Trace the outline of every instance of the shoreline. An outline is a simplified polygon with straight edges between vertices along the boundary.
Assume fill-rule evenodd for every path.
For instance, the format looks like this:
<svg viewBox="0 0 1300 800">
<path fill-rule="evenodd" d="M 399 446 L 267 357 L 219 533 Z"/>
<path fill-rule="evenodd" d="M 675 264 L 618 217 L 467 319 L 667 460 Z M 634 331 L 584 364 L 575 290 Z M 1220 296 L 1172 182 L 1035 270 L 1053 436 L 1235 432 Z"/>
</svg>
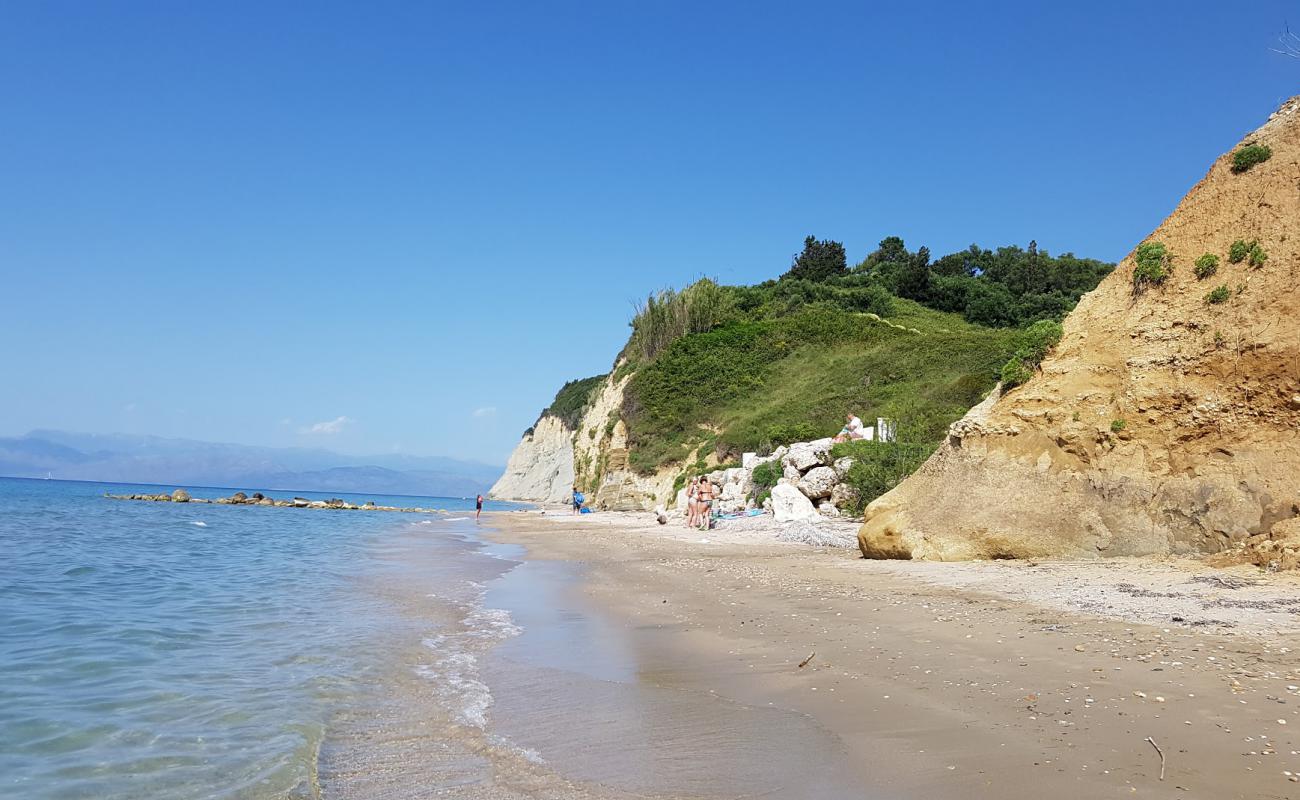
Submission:
<svg viewBox="0 0 1300 800">
<path fill-rule="evenodd" d="M 578 564 L 581 598 L 643 647 L 643 667 L 659 685 L 710 693 L 751 708 L 776 707 L 805 715 L 842 745 L 844 759 L 864 776 L 863 790 L 893 797 L 1040 797 L 1048 791 L 1068 797 L 1288 797 L 1300 778 L 1300 715 L 1300 581 L 1250 568 L 1213 569 L 1192 560 L 1133 560 L 1094 562 L 887 562 L 862 560 L 855 551 L 776 542 L 773 526 L 703 532 L 656 524 L 646 515 L 604 513 L 583 518 L 529 511 L 490 513 L 486 538 L 524 546 L 530 559 Z M 1166 777 L 1160 781 L 1160 757 L 1148 737 L 1164 752 Z"/>
</svg>

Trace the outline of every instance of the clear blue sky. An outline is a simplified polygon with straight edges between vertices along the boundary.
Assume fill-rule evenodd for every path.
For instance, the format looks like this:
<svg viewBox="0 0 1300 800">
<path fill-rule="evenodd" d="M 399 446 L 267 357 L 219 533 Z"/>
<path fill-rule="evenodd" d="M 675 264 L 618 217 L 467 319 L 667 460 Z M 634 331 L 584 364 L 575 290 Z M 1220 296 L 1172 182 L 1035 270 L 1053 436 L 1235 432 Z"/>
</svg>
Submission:
<svg viewBox="0 0 1300 800">
<path fill-rule="evenodd" d="M 0 309 L 5 361 L 0 390 L 0 435 L 40 427 L 144 433 L 271 445 L 312 444 L 360 454 L 398 450 L 500 461 L 565 379 L 605 372 L 624 338 L 632 302 L 650 290 L 708 275 L 730 282 L 755 282 L 781 273 L 807 233 L 842 240 L 857 260 L 890 233 L 943 254 L 970 244 L 1038 243 L 1048 249 L 1117 260 L 1162 219 L 1211 162 L 1300 87 L 1300 63 L 1269 52 L 1288 17 L 1300 24 L 1300 2 L 850 3 L 642 3 L 6 2 L 0 5 Z"/>
</svg>

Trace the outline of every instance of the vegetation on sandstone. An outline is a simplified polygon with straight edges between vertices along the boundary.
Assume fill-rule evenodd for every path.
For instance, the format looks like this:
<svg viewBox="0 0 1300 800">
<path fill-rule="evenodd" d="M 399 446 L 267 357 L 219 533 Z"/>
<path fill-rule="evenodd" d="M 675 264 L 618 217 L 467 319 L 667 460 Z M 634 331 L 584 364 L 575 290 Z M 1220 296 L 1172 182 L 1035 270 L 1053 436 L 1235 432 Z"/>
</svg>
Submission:
<svg viewBox="0 0 1300 800">
<path fill-rule="evenodd" d="M 1234 264 L 1239 263 L 1246 259 L 1250 254 L 1252 250 L 1259 246 L 1255 240 L 1246 241 L 1248 240 L 1239 239 L 1234 241 L 1230 247 L 1228 258 L 1229 262 Z"/>
<path fill-rule="evenodd" d="M 1230 298 L 1231 292 L 1226 284 L 1217 287 L 1208 293 L 1205 297 L 1206 304 L 1220 304 L 1225 302 Z"/>
<path fill-rule="evenodd" d="M 1110 429 L 1113 433 L 1119 433 L 1123 431 L 1127 428 L 1127 421 L 1121 418 L 1111 420 Z"/>
<path fill-rule="evenodd" d="M 1217 255 L 1209 253 L 1205 253 L 1197 259 L 1194 265 L 1194 272 L 1197 278 L 1202 280 L 1216 274 L 1220 260 Z"/>
<path fill-rule="evenodd" d="M 1059 323 L 1049 320 L 1042 320 L 1030 326 L 1018 337 L 1016 349 L 1013 355 L 1000 369 L 1000 378 L 1005 391 L 1025 383 L 1036 372 L 1044 358 L 1059 342 L 1063 334 L 1063 328 Z"/>
<path fill-rule="evenodd" d="M 1133 288 L 1135 293 L 1140 293 L 1149 287 L 1162 285 L 1172 272 L 1172 256 L 1162 242 L 1145 242 L 1137 247 L 1134 254 L 1135 264 L 1133 275 Z"/>
<path fill-rule="evenodd" d="M 1243 173 L 1255 166 L 1268 160 L 1272 154 L 1271 148 L 1266 145 L 1250 144 L 1240 148 L 1233 153 L 1231 170 L 1235 173 Z"/>
<path fill-rule="evenodd" d="M 1247 256 L 1247 260 L 1250 266 L 1257 268 L 1261 267 L 1266 263 L 1268 256 L 1265 250 L 1259 244 L 1255 243 L 1251 247 Z"/>
</svg>

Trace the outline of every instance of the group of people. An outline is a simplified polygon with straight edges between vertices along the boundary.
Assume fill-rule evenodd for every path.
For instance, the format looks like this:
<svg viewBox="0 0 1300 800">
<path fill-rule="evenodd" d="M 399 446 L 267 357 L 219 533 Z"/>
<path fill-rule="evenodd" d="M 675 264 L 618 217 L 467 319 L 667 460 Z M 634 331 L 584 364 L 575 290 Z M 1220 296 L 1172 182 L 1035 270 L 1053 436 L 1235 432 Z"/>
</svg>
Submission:
<svg viewBox="0 0 1300 800">
<path fill-rule="evenodd" d="M 687 527 L 707 530 L 710 524 L 713 503 L 717 496 L 718 490 L 707 475 L 692 478 L 687 487 L 686 493 L 687 501 Z"/>
</svg>

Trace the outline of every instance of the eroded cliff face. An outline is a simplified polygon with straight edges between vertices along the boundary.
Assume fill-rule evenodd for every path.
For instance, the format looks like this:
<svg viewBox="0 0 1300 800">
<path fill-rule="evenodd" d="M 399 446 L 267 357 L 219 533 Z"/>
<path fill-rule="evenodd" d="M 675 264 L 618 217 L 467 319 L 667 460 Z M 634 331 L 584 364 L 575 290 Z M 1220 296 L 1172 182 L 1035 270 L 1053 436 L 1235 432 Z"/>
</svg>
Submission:
<svg viewBox="0 0 1300 800">
<path fill-rule="evenodd" d="M 574 458 L 573 433 L 557 417 L 543 416 L 537 423 L 531 433 L 523 437 L 512 453 L 504 472 L 489 492 L 489 496 L 495 499 L 548 503 L 565 502 L 570 495 L 574 481 Z"/>
<path fill-rule="evenodd" d="M 575 439 L 575 466 L 580 486 L 590 491 L 595 507 L 605 510 L 647 510 L 670 501 L 672 485 L 676 472 L 667 469 L 649 477 L 640 475 L 628 467 L 627 429 L 620 416 L 626 386 L 631 379 L 630 373 L 615 381 L 621 359 L 609 377 L 594 394 L 582 418 Z"/>
<path fill-rule="evenodd" d="M 869 506 L 858 542 L 867 557 L 938 559 L 1063 556 L 1067 557 L 1218 552 L 1243 544 L 1255 545 L 1294 527 L 1300 505 L 1300 100 L 1296 97 L 1241 143 L 1269 146 L 1272 158 L 1242 173 L 1233 173 L 1231 153 L 1223 155 L 1148 240 L 1163 243 L 1173 255 L 1173 273 L 1163 286 L 1134 295 L 1132 254 L 1067 317 L 1062 341 L 1035 378 L 954 424 L 947 441 L 918 472 Z M 1229 263 L 1230 248 L 1237 240 L 1256 241 L 1268 255 L 1264 264 Z M 1218 272 L 1202 280 L 1194 274 L 1193 263 L 1204 253 L 1219 255 Z M 1222 285 L 1229 296 L 1223 303 L 1208 303 L 1207 294 Z"/>
</svg>

